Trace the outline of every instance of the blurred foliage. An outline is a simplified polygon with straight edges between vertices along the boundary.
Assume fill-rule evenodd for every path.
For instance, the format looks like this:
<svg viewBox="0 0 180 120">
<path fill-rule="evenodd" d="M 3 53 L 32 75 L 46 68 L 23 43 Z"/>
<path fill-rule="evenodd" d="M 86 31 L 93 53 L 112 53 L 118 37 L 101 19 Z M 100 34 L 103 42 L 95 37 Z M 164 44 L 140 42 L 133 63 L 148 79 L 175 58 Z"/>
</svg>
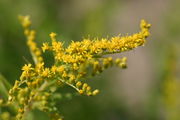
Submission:
<svg viewBox="0 0 180 120">
<path fill-rule="evenodd" d="M 11 87 L 12 87 L 10 83 L 0 74 L 0 96 L 1 94 L 0 98 L 1 97 L 6 100 L 8 99 L 8 92 Z"/>
<path fill-rule="evenodd" d="M 180 19 L 179 14 L 180 9 L 179 7 L 180 1 L 178 0 L 171 0 L 173 1 L 169 1 L 169 7 L 166 13 L 166 14 L 163 15 L 163 19 L 162 23 L 163 27 L 162 34 L 158 36 L 154 36 L 158 39 L 158 41 L 154 41 L 154 46 L 155 48 L 153 52 L 154 56 L 154 60 L 155 68 L 156 73 L 155 82 L 151 89 L 152 93 L 150 97 L 149 98 L 149 103 L 147 106 L 147 118 L 151 120 L 157 120 L 161 119 L 168 120 L 176 120 L 180 119 L 179 112 L 179 95 L 180 97 L 179 91 L 180 93 L 179 85 L 180 77 L 178 73 L 180 72 L 180 54 L 179 56 L 180 51 L 179 46 L 180 48 L 180 40 L 179 42 L 180 36 L 179 32 L 180 30 Z M 171 100 L 171 103 L 167 103 L 170 102 Z"/>
<path fill-rule="evenodd" d="M 9 84 L 5 82 L 5 78 L 12 84 L 20 75 L 22 65 L 28 61 L 32 61 L 26 43 L 21 27 L 17 18 L 18 14 L 28 14 L 32 16 L 35 29 L 39 30 L 37 38 L 39 43 L 51 40 L 46 38 L 48 38 L 48 34 L 53 31 L 59 33 L 59 40 L 65 40 L 67 44 L 72 40 L 80 40 L 82 36 L 86 37 L 91 35 L 91 37 L 95 36 L 102 37 L 109 32 L 109 26 L 113 23 L 108 23 L 112 13 L 116 8 L 125 5 L 118 0 L 105 0 L 91 9 L 87 7 L 89 5 L 83 6 L 85 2 L 74 0 L 4 0 L 0 0 L 0 9 L 1 13 L 0 18 L 0 73 L 5 76 L 0 76 L 0 97 L 6 97 L 7 89 L 9 89 Z M 153 53 L 153 61 L 155 68 L 155 82 L 151 90 L 151 94 L 146 105 L 144 113 L 139 113 L 139 116 L 134 116 L 126 106 L 124 98 L 119 101 L 113 96 L 111 91 L 108 87 L 108 80 L 113 73 L 109 75 L 112 69 L 102 74 L 103 77 L 97 77 L 94 86 L 98 86 L 102 92 L 100 95 L 93 98 L 81 97 L 74 97 L 73 100 L 69 99 L 68 102 L 66 100 L 60 101 L 59 106 L 62 110 L 62 113 L 66 116 L 66 120 L 111 120 L 109 119 L 118 120 L 136 120 L 140 119 L 155 120 L 163 119 L 170 120 L 166 117 L 166 113 L 162 110 L 162 106 L 161 100 L 164 96 L 164 85 L 168 75 L 171 72 L 167 66 L 168 61 L 171 57 L 169 53 L 173 47 L 170 46 L 176 46 L 176 65 L 180 66 L 180 51 L 179 47 L 180 43 L 180 35 L 179 33 L 180 29 L 179 4 L 180 4 L 179 0 L 169 0 L 169 9 L 164 16 L 162 23 L 163 27 L 163 32 L 162 36 L 154 36 L 154 46 L 151 50 Z M 30 113 L 28 119 L 33 120 L 48 119 L 45 114 L 35 110 Z M 1 113 L 8 110 L 7 108 L 3 108 L 0 112 Z M 179 73 L 180 69 L 179 66 L 175 72 Z M 180 80 L 180 77 L 177 73 L 177 79 Z M 53 61 L 48 61 L 49 65 Z M 48 55 L 43 57 L 48 57 L 51 55 L 47 54 Z M 69 92 L 70 88 L 66 88 Z"/>
<path fill-rule="evenodd" d="M 179 96 L 180 88 L 180 79 L 178 78 L 177 77 L 178 72 L 177 69 L 177 55 L 175 47 L 173 47 L 171 51 L 170 49 L 169 59 L 167 65 L 167 72 L 165 80 L 164 79 L 164 84 L 162 88 L 163 92 L 163 96 L 162 100 L 164 104 L 162 105 L 164 109 L 164 115 L 166 119 L 171 120 L 178 120 L 180 117 L 180 113 L 179 109 L 180 105 L 180 94 Z"/>
</svg>

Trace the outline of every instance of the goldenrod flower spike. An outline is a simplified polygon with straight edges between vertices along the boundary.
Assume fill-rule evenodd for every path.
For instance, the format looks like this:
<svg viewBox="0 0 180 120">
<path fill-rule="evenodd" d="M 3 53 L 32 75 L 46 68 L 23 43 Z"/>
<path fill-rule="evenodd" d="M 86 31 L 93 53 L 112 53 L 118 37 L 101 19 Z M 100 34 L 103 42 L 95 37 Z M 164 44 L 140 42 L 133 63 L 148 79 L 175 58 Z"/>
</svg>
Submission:
<svg viewBox="0 0 180 120">
<path fill-rule="evenodd" d="M 42 54 L 41 51 L 37 46 L 37 45 L 34 40 L 35 40 L 35 36 L 36 34 L 35 30 L 30 29 L 31 22 L 30 20 L 30 16 L 19 16 L 20 21 L 24 29 L 24 33 L 26 37 L 27 41 L 27 44 L 30 50 L 32 56 L 35 63 L 35 64 L 43 62 Z"/>
<path fill-rule="evenodd" d="M 84 39 L 81 41 L 76 42 L 72 41 L 70 45 L 65 48 L 62 42 L 58 41 L 56 37 L 56 33 L 52 33 L 49 35 L 51 39 L 51 44 L 47 43 L 43 43 L 42 48 L 43 53 L 48 50 L 53 53 L 54 61 L 51 67 L 46 67 L 42 57 L 41 49 L 38 48 L 36 42 L 34 41 L 35 37 L 35 30 L 30 29 L 31 21 L 29 20 L 29 16 L 20 16 L 20 20 L 24 29 L 24 32 L 27 39 L 27 44 L 29 48 L 35 63 L 35 65 L 31 64 L 27 64 L 22 67 L 22 73 L 19 80 L 16 81 L 14 86 L 9 92 L 9 102 L 18 104 L 19 111 L 16 116 L 17 119 L 20 120 L 24 117 L 29 110 L 36 108 L 43 111 L 48 113 L 53 119 L 61 119 L 61 115 L 58 113 L 58 109 L 54 105 L 55 102 L 53 98 L 56 93 L 62 95 L 55 90 L 59 87 L 62 87 L 62 85 L 67 85 L 73 88 L 81 95 L 93 96 L 98 94 L 100 90 L 96 89 L 95 90 L 83 80 L 87 79 L 95 75 L 98 75 L 106 69 L 115 65 L 121 68 L 127 68 L 127 57 L 119 58 L 115 60 L 111 57 L 107 57 L 104 55 L 109 54 L 119 53 L 131 50 L 143 45 L 145 44 L 146 38 L 150 35 L 149 31 L 150 25 L 144 20 L 142 20 L 140 25 L 141 31 L 138 33 L 128 36 L 116 36 L 109 39 L 104 38 L 102 39 L 94 39 L 92 40 L 88 39 Z"/>
</svg>

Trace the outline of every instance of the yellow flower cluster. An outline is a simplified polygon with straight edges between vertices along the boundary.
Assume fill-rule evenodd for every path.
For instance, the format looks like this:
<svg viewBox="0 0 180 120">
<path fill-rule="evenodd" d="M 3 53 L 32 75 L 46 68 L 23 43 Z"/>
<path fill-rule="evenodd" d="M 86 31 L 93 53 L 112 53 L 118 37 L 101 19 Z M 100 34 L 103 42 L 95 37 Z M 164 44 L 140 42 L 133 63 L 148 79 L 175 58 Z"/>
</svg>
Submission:
<svg viewBox="0 0 180 120">
<path fill-rule="evenodd" d="M 18 107 L 19 109 L 16 117 L 20 120 L 25 115 L 32 109 L 37 108 L 48 113 L 51 116 L 56 116 L 57 120 L 62 120 L 61 115 L 59 115 L 56 107 L 51 104 L 54 93 L 56 93 L 56 89 L 65 85 L 71 86 L 73 88 L 80 94 L 91 96 L 99 93 L 98 89 L 93 90 L 90 85 L 84 82 L 83 80 L 88 78 L 93 75 L 97 75 L 106 69 L 114 65 L 118 66 L 122 68 L 126 68 L 126 57 L 120 58 L 115 60 L 111 57 L 106 57 L 103 55 L 109 54 L 120 53 L 126 51 L 131 50 L 140 46 L 144 45 L 146 37 L 150 36 L 149 35 L 149 31 L 150 25 L 143 20 L 141 22 L 141 31 L 131 36 L 127 36 L 121 37 L 122 36 L 113 37 L 109 40 L 105 38 L 101 39 L 96 39 L 92 40 L 88 39 L 85 39 L 80 42 L 76 42 L 72 41 L 70 45 L 66 48 L 64 47 L 62 42 L 56 40 L 56 33 L 51 33 L 50 37 L 52 41 L 51 44 L 47 43 L 43 43 L 42 49 L 38 48 L 34 40 L 35 38 L 35 31 L 30 29 L 31 21 L 29 20 L 29 16 L 20 16 L 20 20 L 24 28 L 24 32 L 27 39 L 27 44 L 29 47 L 33 58 L 35 62 L 35 65 L 31 64 L 25 64 L 22 68 L 22 73 L 19 80 L 16 81 L 13 88 L 9 92 L 9 101 L 10 103 L 14 102 L 18 103 Z M 54 56 L 54 64 L 50 67 L 46 67 L 42 57 L 42 51 L 44 52 L 48 50 L 52 52 Z"/>
<path fill-rule="evenodd" d="M 35 37 L 36 32 L 35 31 L 30 29 L 31 22 L 29 18 L 31 17 L 27 16 L 19 16 L 20 22 L 21 20 L 22 25 L 24 28 L 24 34 L 26 35 L 27 41 L 27 45 L 28 45 L 33 58 L 35 63 L 39 63 L 43 62 L 42 54 L 41 50 L 37 47 L 37 45 L 35 41 L 34 43 Z"/>
<path fill-rule="evenodd" d="M 79 64 L 86 61 L 87 60 L 89 60 L 97 56 L 101 57 L 106 54 L 118 53 L 130 50 L 132 50 L 132 49 L 142 45 L 145 43 L 145 38 L 149 36 L 149 32 L 150 24 L 147 24 L 143 19 L 141 22 L 141 32 L 134 34 L 131 36 L 127 36 L 123 37 L 119 36 L 117 37 L 113 37 L 109 40 L 108 40 L 104 38 L 99 40 L 97 39 L 92 40 L 88 39 L 84 39 L 84 40 L 80 42 L 76 42 L 72 41 L 72 43 L 66 49 L 64 48 L 62 43 L 56 41 L 56 35 L 55 33 L 51 33 L 50 36 L 52 40 L 52 45 L 50 46 L 46 43 L 44 43 L 42 49 L 44 50 L 42 51 L 49 50 L 50 50 L 54 52 L 55 54 L 55 60 L 56 60 L 60 62 L 75 64 L 73 63 Z"/>
</svg>

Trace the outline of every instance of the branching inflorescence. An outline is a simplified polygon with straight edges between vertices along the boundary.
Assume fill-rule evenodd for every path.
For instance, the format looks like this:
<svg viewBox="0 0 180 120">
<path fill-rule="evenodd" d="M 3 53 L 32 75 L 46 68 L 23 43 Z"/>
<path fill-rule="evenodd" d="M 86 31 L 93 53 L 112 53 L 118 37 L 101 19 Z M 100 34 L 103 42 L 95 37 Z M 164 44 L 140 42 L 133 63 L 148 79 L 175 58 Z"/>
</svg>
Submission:
<svg viewBox="0 0 180 120">
<path fill-rule="evenodd" d="M 9 104 L 15 104 L 18 110 L 16 117 L 19 120 L 23 119 L 26 114 L 31 110 L 35 108 L 48 113 L 50 117 L 54 120 L 62 120 L 62 116 L 58 112 L 58 108 L 55 107 L 55 102 L 57 98 L 58 100 L 57 93 L 59 92 L 56 90 L 64 85 L 67 85 L 75 89 L 78 93 L 82 95 L 93 96 L 99 93 L 99 89 L 92 89 L 91 86 L 86 83 L 84 79 L 88 78 L 91 76 L 97 75 L 107 68 L 114 65 L 118 66 L 122 68 L 126 68 L 126 57 L 120 58 L 115 60 L 111 57 L 107 57 L 103 55 L 125 52 L 123 51 L 128 51 L 143 45 L 147 41 L 145 40 L 149 35 L 149 31 L 150 25 L 143 20 L 142 19 L 140 26 L 142 30 L 138 33 L 134 34 L 130 36 L 119 36 L 110 38 L 109 40 L 105 38 L 101 39 L 96 39 L 92 40 L 88 39 L 84 39 L 80 42 L 76 42 L 72 41 L 68 47 L 64 47 L 62 42 L 56 40 L 56 33 L 51 33 L 50 37 L 52 41 L 51 44 L 47 43 L 43 43 L 42 47 L 38 49 L 37 43 L 34 41 L 35 39 L 36 32 L 30 28 L 31 26 L 31 21 L 29 20 L 29 16 L 19 16 L 20 20 L 24 29 L 24 33 L 27 39 L 27 44 L 29 48 L 33 58 L 34 64 L 29 63 L 24 65 L 22 68 L 22 73 L 19 80 L 16 80 L 13 88 L 9 90 Z M 50 67 L 46 67 L 42 55 L 45 51 L 49 51 L 53 53 L 54 61 L 53 65 Z"/>
</svg>

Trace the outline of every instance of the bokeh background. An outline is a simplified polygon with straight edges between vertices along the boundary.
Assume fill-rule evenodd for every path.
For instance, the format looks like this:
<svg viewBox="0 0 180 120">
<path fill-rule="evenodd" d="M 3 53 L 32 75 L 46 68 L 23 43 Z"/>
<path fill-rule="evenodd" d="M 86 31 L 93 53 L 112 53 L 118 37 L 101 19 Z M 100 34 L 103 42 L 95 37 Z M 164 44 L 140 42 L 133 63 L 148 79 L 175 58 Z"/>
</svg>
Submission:
<svg viewBox="0 0 180 120">
<path fill-rule="evenodd" d="M 58 39 L 65 42 L 65 46 L 69 44 L 71 40 L 77 41 L 89 36 L 98 38 L 115 36 L 121 33 L 122 35 L 131 34 L 139 31 L 139 24 L 141 19 L 145 19 L 152 24 L 151 35 L 144 47 L 138 48 L 132 51 L 120 54 L 113 55 L 114 58 L 122 56 L 128 56 L 128 68 L 124 70 L 116 68 L 112 68 L 106 71 L 102 74 L 92 79 L 92 86 L 100 89 L 101 93 L 94 97 L 85 97 L 87 96 L 76 97 L 63 101 L 59 101 L 59 107 L 66 120 L 180 120 L 180 6 L 180 0 L 28 0 L 0 0 L 0 73 L 12 84 L 20 76 L 21 68 L 27 61 L 25 60 L 32 61 L 30 54 L 26 45 L 26 41 L 23 35 L 23 31 L 17 17 L 19 15 L 30 15 L 33 22 L 33 28 L 37 30 L 37 41 L 41 46 L 41 43 L 50 41 L 49 36 L 50 31 L 58 33 Z M 33 115 L 28 118 L 30 120 L 48 120 L 45 114 L 38 111 L 32 111 Z M 48 63 L 52 63 L 47 54 L 46 57 Z"/>
</svg>

